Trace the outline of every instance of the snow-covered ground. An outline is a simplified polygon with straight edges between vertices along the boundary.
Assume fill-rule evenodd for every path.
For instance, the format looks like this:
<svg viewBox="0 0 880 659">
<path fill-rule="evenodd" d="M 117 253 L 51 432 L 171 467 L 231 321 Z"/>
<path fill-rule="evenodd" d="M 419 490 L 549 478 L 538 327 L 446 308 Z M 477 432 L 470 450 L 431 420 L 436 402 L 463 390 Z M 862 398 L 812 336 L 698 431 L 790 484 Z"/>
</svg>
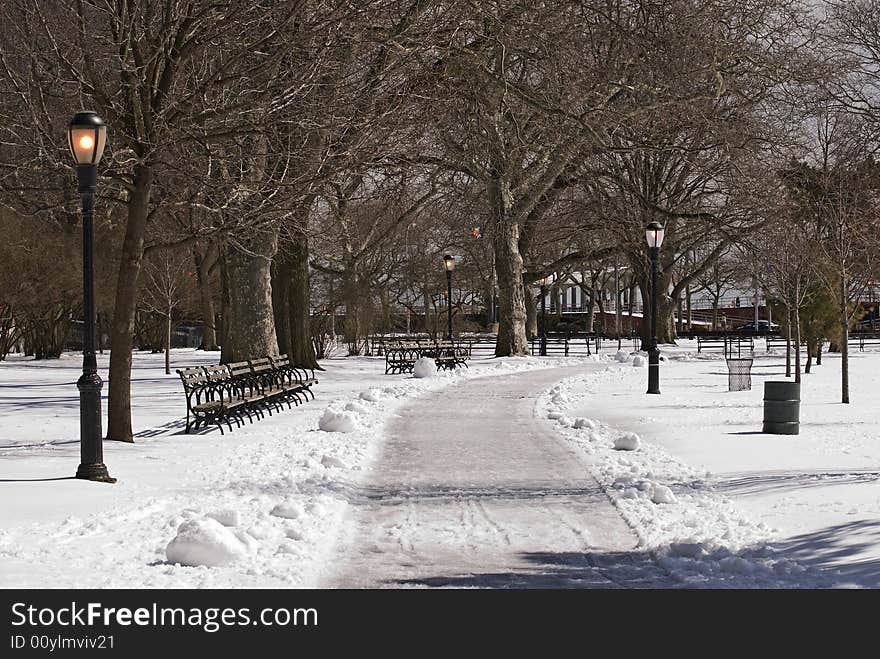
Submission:
<svg viewBox="0 0 880 659">
<path fill-rule="evenodd" d="M 266 418 L 231 433 L 183 434 L 184 401 L 178 375 L 165 376 L 161 355 L 135 354 L 133 377 L 133 414 L 136 444 L 104 443 L 105 462 L 118 483 L 111 485 L 72 480 L 79 460 L 77 379 L 81 360 L 76 354 L 43 363 L 14 357 L 0 364 L 0 546 L 0 587 L 247 587 L 308 586 L 332 544 L 345 509 L 347 484 L 370 464 L 376 448 L 382 444 L 384 425 L 403 400 L 444 387 L 463 379 L 555 365 L 562 360 L 518 359 L 471 363 L 471 369 L 424 379 L 385 375 L 383 358 L 326 359 L 315 390 L 317 400 Z M 174 351 L 172 369 L 216 361 L 218 355 L 190 350 Z M 105 379 L 107 355 L 98 358 Z"/>
<path fill-rule="evenodd" d="M 677 347 L 663 350 L 669 360 L 661 364 L 661 395 L 646 395 L 647 368 L 636 358 L 596 374 L 569 379 L 545 392 L 541 413 L 555 419 L 559 432 L 593 457 L 594 472 L 623 515 L 638 532 L 643 546 L 687 586 L 731 586 L 880 587 L 880 433 L 878 427 L 880 376 L 880 354 L 867 352 L 851 355 L 851 405 L 840 404 L 840 355 L 829 354 L 802 382 L 800 435 L 790 436 L 762 434 L 763 381 L 784 379 L 783 355 L 766 355 L 762 346 L 756 350 L 751 391 L 728 392 L 727 367 L 719 353 L 696 354 L 693 346 L 685 340 Z"/>
<path fill-rule="evenodd" d="M 642 550 L 670 577 L 670 585 L 725 587 L 780 586 L 880 586 L 880 440 L 878 432 L 880 352 L 851 356 L 852 405 L 839 405 L 839 357 L 830 354 L 803 382 L 800 436 L 761 435 L 763 380 L 783 378 L 783 358 L 758 352 L 751 391 L 728 393 L 726 364 L 717 352 L 697 357 L 690 343 L 681 341 L 661 367 L 661 396 L 645 395 L 647 371 L 639 356 L 604 351 L 601 358 L 473 360 L 469 370 L 423 379 L 385 375 L 383 358 L 330 359 L 318 375 L 317 400 L 227 433 L 183 434 L 184 403 L 178 376 L 164 376 L 162 355 L 136 354 L 132 385 L 136 444 L 104 443 L 105 463 L 119 482 L 114 486 L 71 479 L 79 461 L 77 378 L 81 361 L 75 354 L 47 363 L 12 357 L 0 367 L 0 587 L 314 587 L 338 553 L 337 538 L 358 488 L 375 466 L 397 412 L 411 400 L 480 376 L 494 399 L 505 398 L 503 375 L 533 369 L 592 364 L 589 374 L 560 373 L 557 385 L 544 373 L 534 414 L 549 421 L 569 448 L 577 451 L 638 538 Z M 218 355 L 182 349 L 173 353 L 173 368 L 216 362 Z M 444 530 L 445 536 L 468 533 L 464 527 Z M 105 355 L 99 361 L 106 378 Z"/>
</svg>

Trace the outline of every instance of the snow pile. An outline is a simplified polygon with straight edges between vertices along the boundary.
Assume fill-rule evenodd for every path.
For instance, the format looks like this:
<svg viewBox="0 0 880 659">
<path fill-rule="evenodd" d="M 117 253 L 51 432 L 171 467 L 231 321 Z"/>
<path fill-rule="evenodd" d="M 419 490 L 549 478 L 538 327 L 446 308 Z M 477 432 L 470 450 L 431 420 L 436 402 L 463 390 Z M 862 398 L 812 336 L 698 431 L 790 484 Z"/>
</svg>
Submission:
<svg viewBox="0 0 880 659">
<path fill-rule="evenodd" d="M 426 357 L 423 357 L 416 360 L 413 370 L 413 378 L 431 378 L 435 376 L 437 372 L 436 364 L 434 360 Z"/>
<path fill-rule="evenodd" d="M 659 484 L 655 484 L 653 490 L 651 499 L 654 504 L 669 504 L 676 503 L 676 499 L 672 491 L 669 487 Z"/>
<path fill-rule="evenodd" d="M 594 420 L 582 417 L 579 417 L 575 419 L 573 426 L 576 429 L 585 429 L 594 430 L 598 427 L 598 423 Z M 565 416 L 560 413 L 550 413 L 547 418 L 561 418 L 552 416 L 552 414 L 560 414 L 561 416 Z"/>
<path fill-rule="evenodd" d="M 591 456 L 591 472 L 638 536 L 642 547 L 651 552 L 662 566 L 687 587 L 788 587 L 805 583 L 805 572 L 811 585 L 822 585 L 826 580 L 816 571 L 807 570 L 773 548 L 774 532 L 763 523 L 752 521 L 707 483 L 708 473 L 691 468 L 653 443 L 641 441 L 635 433 L 620 431 L 600 423 L 586 424 L 577 417 L 571 428 L 562 422 L 587 402 L 588 396 L 609 379 L 619 377 L 622 372 L 618 365 L 604 371 L 568 379 L 543 394 L 535 410 L 539 415 L 556 421 L 557 432 Z M 554 404 L 555 397 L 568 398 L 569 404 Z"/>
<path fill-rule="evenodd" d="M 640 439 L 637 434 L 630 432 L 623 432 L 614 440 L 613 449 L 621 451 L 634 451 L 639 449 L 640 445 Z"/>
<path fill-rule="evenodd" d="M 646 363 L 644 358 L 640 355 L 636 355 L 633 359 L 632 366 L 635 367 L 643 367 Z"/>
<path fill-rule="evenodd" d="M 210 511 L 206 513 L 206 516 L 215 520 L 224 526 L 229 527 L 234 527 L 240 525 L 241 521 L 241 516 L 239 510 L 231 509 L 225 509 Z"/>
<path fill-rule="evenodd" d="M 631 356 L 626 352 L 622 350 L 618 350 L 614 356 L 614 358 L 617 362 L 624 363 L 628 362 Z"/>
<path fill-rule="evenodd" d="M 378 402 L 384 398 L 383 392 L 379 389 L 375 388 L 372 388 L 359 394 L 359 399 L 370 402 Z"/>
<path fill-rule="evenodd" d="M 337 411 L 328 406 L 325 410 L 319 421 L 319 429 L 326 432 L 333 432 L 350 433 L 356 431 L 359 427 L 356 415 L 351 411 Z"/>
<path fill-rule="evenodd" d="M 277 517 L 288 519 L 297 519 L 303 517 L 305 514 L 305 508 L 302 502 L 298 500 L 286 500 L 276 505 L 270 510 L 270 515 Z"/>
<path fill-rule="evenodd" d="M 207 518 L 188 520 L 179 526 L 176 537 L 166 546 L 166 557 L 169 562 L 187 566 L 206 566 L 213 567 L 225 565 L 246 558 L 256 550 L 256 542 L 243 532 L 235 532 L 227 528 L 215 519 Z"/>
</svg>

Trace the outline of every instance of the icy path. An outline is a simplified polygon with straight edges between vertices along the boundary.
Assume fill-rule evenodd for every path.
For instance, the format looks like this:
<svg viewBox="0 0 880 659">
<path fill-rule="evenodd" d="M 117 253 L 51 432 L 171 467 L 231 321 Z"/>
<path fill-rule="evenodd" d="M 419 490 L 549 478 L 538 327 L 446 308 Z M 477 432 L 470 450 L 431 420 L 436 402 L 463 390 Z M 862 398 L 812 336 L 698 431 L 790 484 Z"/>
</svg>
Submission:
<svg viewBox="0 0 880 659">
<path fill-rule="evenodd" d="M 408 586 L 493 587 L 659 587 L 675 585 L 647 554 L 636 550 L 637 540 L 589 473 L 584 456 L 563 444 L 533 412 L 538 393 L 558 380 L 586 371 L 583 367 L 536 371 L 495 378 L 490 388 L 478 378 L 407 404 L 389 427 L 389 437 L 373 469 L 365 477 L 339 540 L 335 569 L 323 579 L 322 587 L 393 587 Z"/>
</svg>

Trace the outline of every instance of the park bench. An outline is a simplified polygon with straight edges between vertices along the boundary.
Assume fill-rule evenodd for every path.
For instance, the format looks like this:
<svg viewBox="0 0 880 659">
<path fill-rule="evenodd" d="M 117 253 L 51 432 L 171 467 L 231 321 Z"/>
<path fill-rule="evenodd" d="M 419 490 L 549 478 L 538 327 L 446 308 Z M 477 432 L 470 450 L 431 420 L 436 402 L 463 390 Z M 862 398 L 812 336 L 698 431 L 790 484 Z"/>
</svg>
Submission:
<svg viewBox="0 0 880 659">
<path fill-rule="evenodd" d="M 452 370 L 462 365 L 468 367 L 466 363 L 469 358 L 469 348 L 460 343 L 457 345 L 452 341 L 447 340 L 437 342 L 434 347 L 425 351 L 425 356 L 433 357 L 438 369 Z"/>
<path fill-rule="evenodd" d="M 547 355 L 562 353 L 566 357 L 572 354 L 585 354 L 589 356 L 600 351 L 603 337 L 601 334 L 591 333 L 564 334 L 558 333 L 547 333 L 546 343 Z M 540 334 L 531 337 L 531 355 L 540 355 Z M 581 345 L 586 348 L 585 353 L 580 349 Z"/>
<path fill-rule="evenodd" d="M 245 418 L 252 423 L 255 418 L 263 418 L 265 413 L 272 414 L 273 410 L 280 411 L 285 403 L 289 408 L 294 404 L 298 405 L 310 395 L 315 399 L 311 387 L 318 382 L 314 377 L 314 371 L 292 366 L 287 355 L 279 355 L 232 363 L 182 369 L 177 371 L 183 385 L 187 405 L 186 432 L 211 425 L 217 425 L 223 435 L 224 422 L 231 432 L 233 422 L 240 428 Z"/>
<path fill-rule="evenodd" d="M 766 351 L 770 353 L 773 347 L 785 347 L 787 341 L 785 337 L 777 335 L 772 335 L 768 334 L 765 338 L 766 344 Z"/>
<path fill-rule="evenodd" d="M 726 352 L 727 342 L 726 337 L 718 335 L 696 335 L 698 353 L 702 353 L 704 347 L 712 348 L 719 347 Z"/>
<path fill-rule="evenodd" d="M 775 335 L 766 335 L 766 351 L 771 352 L 772 347 L 779 347 L 783 348 L 786 346 L 787 340 L 785 336 Z M 791 340 L 792 350 L 795 350 L 795 342 L 793 336 Z M 804 348 L 807 346 L 805 339 L 802 339 L 801 344 Z"/>
<path fill-rule="evenodd" d="M 443 369 L 450 370 L 462 365 L 467 366 L 467 361 L 470 357 L 470 351 L 468 346 L 461 342 L 457 344 L 453 341 L 446 340 L 442 341 L 418 340 L 414 341 L 394 341 L 385 343 L 384 348 L 386 363 L 385 374 L 409 373 L 413 371 L 416 361 L 420 358 L 430 358 L 434 360 L 438 370 Z"/>
<path fill-rule="evenodd" d="M 412 372 L 416 361 L 420 356 L 418 343 L 414 341 L 389 341 L 384 346 L 385 357 L 386 363 L 385 374 L 395 374 Z"/>
</svg>

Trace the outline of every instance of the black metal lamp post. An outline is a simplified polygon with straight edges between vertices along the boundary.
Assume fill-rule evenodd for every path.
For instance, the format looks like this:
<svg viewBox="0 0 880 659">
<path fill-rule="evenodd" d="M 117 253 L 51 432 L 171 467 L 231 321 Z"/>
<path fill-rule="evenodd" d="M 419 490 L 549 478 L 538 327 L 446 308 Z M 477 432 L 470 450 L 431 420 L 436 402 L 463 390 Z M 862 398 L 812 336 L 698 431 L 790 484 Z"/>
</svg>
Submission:
<svg viewBox="0 0 880 659">
<path fill-rule="evenodd" d="M 541 311 L 540 343 L 539 354 L 541 356 L 547 356 L 547 345 L 546 322 L 546 297 L 547 293 L 546 289 L 547 281 L 547 277 L 543 277 L 540 281 Z"/>
<path fill-rule="evenodd" d="M 455 267 L 455 258 L 448 254 L 443 257 L 444 265 L 446 271 L 447 283 L 447 326 L 447 339 L 451 341 L 453 337 L 452 318 L 452 273 Z"/>
<path fill-rule="evenodd" d="M 659 290 L 658 281 L 658 265 L 660 249 L 664 238 L 665 230 L 659 222 L 651 222 L 645 227 L 646 237 L 649 249 L 651 264 L 651 310 L 649 356 L 648 377 L 648 394 L 660 394 L 659 383 L 659 353 L 657 337 L 657 302 Z"/>
<path fill-rule="evenodd" d="M 109 474 L 103 462 L 101 419 L 101 391 L 103 383 L 97 372 L 95 349 L 95 331 L 96 319 L 94 285 L 93 222 L 94 199 L 97 182 L 97 166 L 102 156 L 106 140 L 106 125 L 95 112 L 78 112 L 74 116 L 67 130 L 68 143 L 75 162 L 78 180 L 78 191 L 81 196 L 83 223 L 83 304 L 84 324 L 83 347 L 83 372 L 77 383 L 80 395 L 81 461 L 75 478 L 111 483 L 117 482 Z"/>
</svg>

